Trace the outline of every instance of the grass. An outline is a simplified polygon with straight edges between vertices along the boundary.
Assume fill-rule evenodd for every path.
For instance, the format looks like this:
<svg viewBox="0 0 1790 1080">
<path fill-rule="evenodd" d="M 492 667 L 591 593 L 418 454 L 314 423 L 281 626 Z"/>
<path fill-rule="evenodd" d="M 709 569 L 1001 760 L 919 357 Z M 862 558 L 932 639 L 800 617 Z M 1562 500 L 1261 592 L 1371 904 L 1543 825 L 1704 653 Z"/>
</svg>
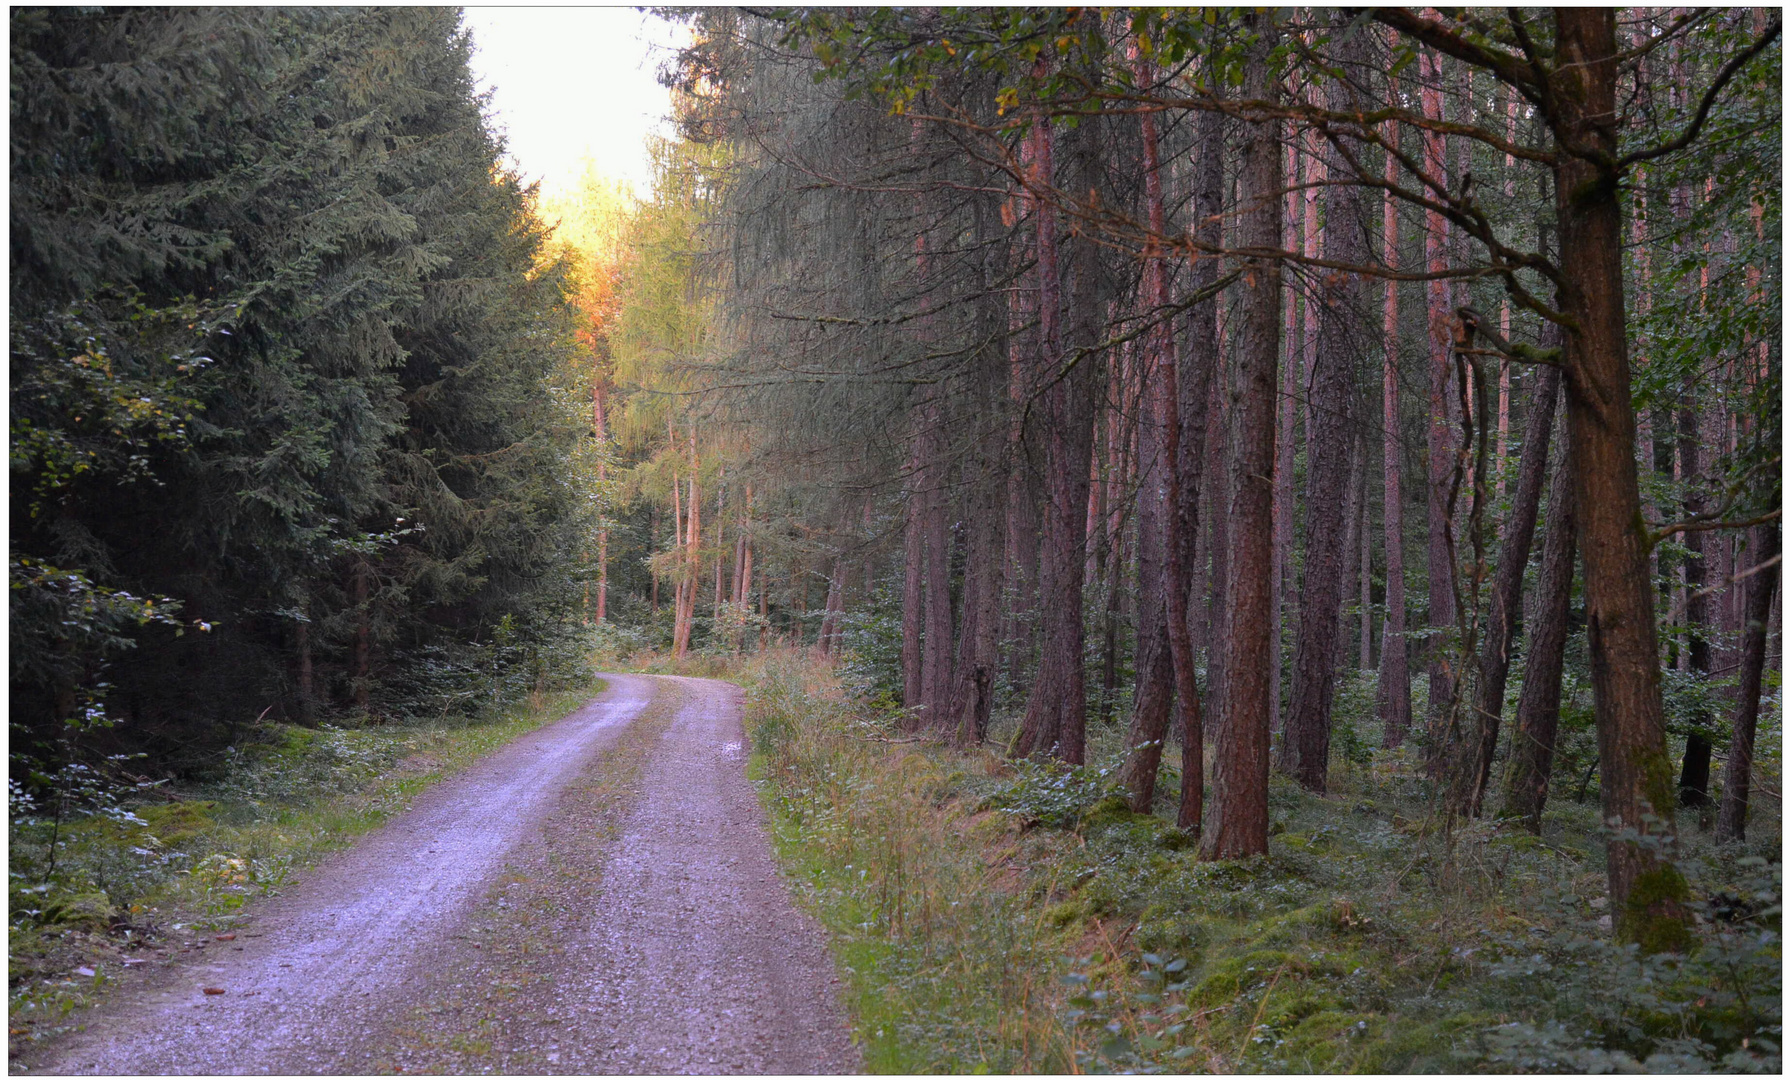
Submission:
<svg viewBox="0 0 1790 1080">
<path fill-rule="evenodd" d="M 1343 693 L 1331 794 L 1318 798 L 1276 777 L 1270 796 L 1274 835 L 1269 856 L 1226 864 L 1204 863 L 1166 815 L 1133 815 L 1111 792 L 1123 733 L 1099 726 L 1092 733 L 1089 768 L 1065 770 L 900 737 L 890 716 L 848 698 L 825 666 L 790 652 L 733 669 L 747 689 L 753 772 L 771 814 L 780 857 L 833 937 L 869 1069 L 882 1072 L 1266 1071 L 1289 1072 L 1778 1070 L 1781 997 L 1776 807 L 1757 808 L 1752 840 L 1716 847 L 1685 814 L 1680 862 L 1702 899 L 1696 953 L 1650 957 L 1611 944 L 1595 799 L 1579 804 L 1561 778 L 1540 839 L 1487 821 L 1441 830 L 1429 787 L 1407 752 L 1382 753 L 1355 686 Z"/>
<path fill-rule="evenodd" d="M 276 893 L 321 857 L 346 845 L 407 807 L 418 793 L 519 737 L 567 714 L 603 688 L 600 680 L 573 691 L 537 695 L 481 718 L 447 718 L 423 724 L 310 728 L 267 723 L 231 751 L 233 760 L 210 784 L 154 788 L 148 799 L 127 805 L 129 816 L 91 816 L 64 823 L 56 834 L 53 869 L 49 826 L 16 821 L 10 825 L 9 1030 L 13 1051 L 69 1029 L 74 1013 L 97 1002 L 143 953 L 173 947 L 180 939 L 226 932 L 244 918 L 258 898 Z"/>
</svg>

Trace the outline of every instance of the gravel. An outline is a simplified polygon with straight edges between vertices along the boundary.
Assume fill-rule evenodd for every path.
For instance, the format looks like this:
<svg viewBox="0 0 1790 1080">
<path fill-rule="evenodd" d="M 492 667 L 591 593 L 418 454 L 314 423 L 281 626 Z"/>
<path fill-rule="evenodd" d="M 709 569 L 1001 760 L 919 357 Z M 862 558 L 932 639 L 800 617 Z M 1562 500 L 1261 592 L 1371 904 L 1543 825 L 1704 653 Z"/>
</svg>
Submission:
<svg viewBox="0 0 1790 1080">
<path fill-rule="evenodd" d="M 597 1073 L 831 1073 L 862 1067 L 836 999 L 838 980 L 818 927 L 796 910 L 774 864 L 760 804 L 746 776 L 737 687 L 708 680 L 614 675 L 604 696 L 421 794 L 412 809 L 325 863 L 285 894 L 263 906 L 232 942 L 219 942 L 114 995 L 80 1032 L 12 1064 L 14 1072 L 71 1074 L 346 1073 L 413 1071 Z"/>
</svg>

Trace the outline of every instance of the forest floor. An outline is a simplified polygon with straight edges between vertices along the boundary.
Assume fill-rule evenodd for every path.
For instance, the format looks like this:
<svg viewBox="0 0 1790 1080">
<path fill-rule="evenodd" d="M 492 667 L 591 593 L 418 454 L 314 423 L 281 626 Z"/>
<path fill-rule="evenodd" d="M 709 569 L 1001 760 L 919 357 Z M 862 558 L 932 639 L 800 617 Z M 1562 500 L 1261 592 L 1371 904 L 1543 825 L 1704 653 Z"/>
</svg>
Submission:
<svg viewBox="0 0 1790 1080">
<path fill-rule="evenodd" d="M 410 808 L 279 892 L 236 913 L 227 934 L 188 932 L 148 939 L 98 1004 L 63 1018 L 61 1033 L 19 1049 L 10 1064 L 14 1073 L 695 1072 L 803 1073 L 853 1071 L 860 1063 L 834 998 L 837 978 L 818 929 L 797 912 L 775 867 L 758 800 L 745 774 L 737 690 L 701 680 L 610 675 L 608 692 L 564 719 L 535 730 L 418 796 Z"/>
<path fill-rule="evenodd" d="M 754 764 L 786 871 L 831 933 L 869 1072 L 1423 1072 L 1778 1071 L 1781 1022 L 1779 804 L 1762 796 L 1747 843 L 1718 845 L 1684 812 L 1679 861 L 1697 897 L 1697 951 L 1648 957 L 1612 942 L 1595 791 L 1557 794 L 1539 837 L 1495 821 L 1442 823 L 1414 754 L 1382 751 L 1362 715 L 1342 708 L 1328 796 L 1311 795 L 1277 776 L 1272 788 L 1269 855 L 1225 864 L 1200 861 L 1194 838 L 1172 826 L 1178 775 L 1165 766 L 1155 814 L 1132 814 L 1114 794 L 1123 725 L 1091 723 L 1087 767 L 1009 760 L 998 751 L 1012 718 L 998 722 L 989 746 L 965 750 L 902 729 L 898 714 L 847 688 L 858 673 L 794 651 L 738 663 Z M 1776 791 L 1775 733 L 1762 766 Z M 719 674 L 715 660 L 685 667 Z"/>
</svg>

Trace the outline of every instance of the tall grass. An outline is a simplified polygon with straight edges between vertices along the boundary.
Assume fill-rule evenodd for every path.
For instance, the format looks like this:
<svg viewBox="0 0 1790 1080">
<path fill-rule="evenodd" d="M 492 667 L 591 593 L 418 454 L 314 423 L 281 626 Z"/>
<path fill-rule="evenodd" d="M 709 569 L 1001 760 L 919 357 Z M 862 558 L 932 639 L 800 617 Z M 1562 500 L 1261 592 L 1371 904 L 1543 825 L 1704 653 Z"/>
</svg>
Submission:
<svg viewBox="0 0 1790 1080">
<path fill-rule="evenodd" d="M 746 721 L 753 751 L 753 775 L 764 784 L 779 852 L 813 908 L 833 933 L 836 953 L 845 972 L 868 1069 L 880 1072 L 1064 1072 L 1071 1064 L 1071 1047 L 1051 1008 L 1063 995 L 1061 955 L 1073 936 L 1049 921 L 1029 893 L 1029 879 L 1014 860 L 1015 821 L 954 795 L 971 775 L 1001 768 L 991 755 L 938 755 L 897 735 L 887 717 L 872 716 L 846 699 L 826 669 L 793 652 L 769 656 L 741 675 L 748 688 Z"/>
<path fill-rule="evenodd" d="M 1449 825 L 1435 817 L 1433 792 L 1409 753 L 1382 753 L 1361 686 L 1343 689 L 1330 796 L 1317 798 L 1277 778 L 1270 793 L 1274 837 L 1267 858 L 1206 864 L 1164 816 L 1131 814 L 1111 788 L 1124 741 L 1117 727 L 1092 730 L 1089 766 L 1077 769 L 1005 760 L 898 735 L 889 713 L 848 699 L 826 665 L 783 652 L 732 670 L 749 687 L 747 725 L 781 855 L 834 937 L 871 1069 L 879 1071 L 1598 1071 L 1612 1069 L 1776 1069 L 1780 1015 L 1778 868 L 1764 857 L 1776 844 L 1776 822 L 1761 821 L 1750 844 L 1715 847 L 1687 816 L 1681 863 L 1699 890 L 1700 946 L 1694 955 L 1646 957 L 1610 943 L 1596 803 L 1558 794 L 1539 839 L 1490 821 Z"/>
</svg>

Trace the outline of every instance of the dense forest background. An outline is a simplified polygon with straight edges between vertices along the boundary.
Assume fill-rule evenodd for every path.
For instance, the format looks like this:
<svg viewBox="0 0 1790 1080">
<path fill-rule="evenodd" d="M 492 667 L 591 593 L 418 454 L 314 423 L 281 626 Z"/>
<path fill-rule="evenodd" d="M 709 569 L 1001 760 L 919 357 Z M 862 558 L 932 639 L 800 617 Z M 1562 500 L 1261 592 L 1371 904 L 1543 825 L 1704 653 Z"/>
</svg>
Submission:
<svg viewBox="0 0 1790 1080">
<path fill-rule="evenodd" d="M 310 722 L 352 712 L 393 717 L 465 710 L 504 679 L 527 687 L 576 662 L 564 649 L 603 495 L 586 408 L 591 369 L 573 301 L 583 285 L 501 157 L 467 67 L 470 45 L 455 10 L 62 9 L 12 12 L 10 639 L 14 780 L 95 763 L 123 752 L 149 752 L 148 769 L 203 770 L 256 717 Z"/>
<path fill-rule="evenodd" d="M 85 770 L 202 771 L 255 719 L 391 721 L 461 712 L 571 676 L 591 651 L 730 654 L 796 643 L 831 657 L 914 732 L 1082 765 L 1092 728 L 1126 732 L 1118 789 L 1138 812 L 1167 802 L 1213 860 L 1266 851 L 1270 769 L 1322 793 L 1334 758 L 1411 753 L 1448 821 L 1499 815 L 1539 834 L 1549 799 L 1601 799 L 1616 935 L 1656 950 L 1683 946 L 1690 892 L 1672 857 L 1680 827 L 1740 840 L 1757 803 L 1777 814 L 1781 397 L 1781 51 L 1776 13 L 1749 9 L 1486 13 L 882 9 L 690 14 L 695 43 L 666 66 L 680 135 L 657 146 L 654 190 L 638 201 L 593 173 L 576 195 L 542 204 L 507 172 L 467 70 L 468 41 L 451 9 L 13 11 L 10 614 L 14 792 L 67 787 Z"/>
</svg>

